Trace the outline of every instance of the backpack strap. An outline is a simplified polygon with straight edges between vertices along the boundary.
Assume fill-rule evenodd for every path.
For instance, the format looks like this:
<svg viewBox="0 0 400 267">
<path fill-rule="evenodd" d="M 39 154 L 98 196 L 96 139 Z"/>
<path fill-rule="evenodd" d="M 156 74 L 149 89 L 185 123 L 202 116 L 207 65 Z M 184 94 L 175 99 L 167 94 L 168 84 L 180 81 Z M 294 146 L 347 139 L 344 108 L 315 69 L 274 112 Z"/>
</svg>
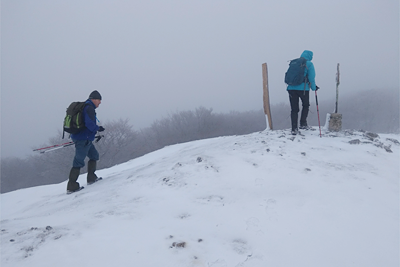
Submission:
<svg viewBox="0 0 400 267">
<path fill-rule="evenodd" d="M 304 85 L 304 89 L 303 93 L 305 96 L 306 86 L 307 82 L 308 84 L 308 68 L 306 62 L 307 64 L 307 60 L 303 63 L 305 64 L 305 68 L 307 71 L 307 75 L 305 76 Z"/>
<path fill-rule="evenodd" d="M 64 139 L 65 133 L 64 129 L 63 127 L 63 132 L 62 139 Z M 70 133 L 69 137 L 69 139 L 71 135 Z"/>
</svg>

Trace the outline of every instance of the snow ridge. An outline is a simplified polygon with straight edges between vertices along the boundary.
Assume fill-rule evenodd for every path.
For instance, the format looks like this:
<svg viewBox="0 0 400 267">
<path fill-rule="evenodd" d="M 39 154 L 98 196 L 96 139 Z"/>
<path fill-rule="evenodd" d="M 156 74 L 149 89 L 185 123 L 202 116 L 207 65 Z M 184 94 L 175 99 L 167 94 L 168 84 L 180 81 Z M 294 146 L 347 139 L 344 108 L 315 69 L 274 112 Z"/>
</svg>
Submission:
<svg viewBox="0 0 400 267">
<path fill-rule="evenodd" d="M 104 180 L 71 195 L 65 195 L 66 183 L 19 190 L 1 195 L 1 266 L 165 266 L 205 266 L 209 267 L 240 266 L 399 266 L 399 134 L 374 134 L 357 131 L 326 134 L 320 139 L 318 130 L 314 129 L 294 138 L 286 131 L 266 131 L 243 136 L 220 137 L 170 146 L 133 160 L 98 172 Z M 79 182 L 85 186 L 85 175 L 80 175 Z"/>
</svg>

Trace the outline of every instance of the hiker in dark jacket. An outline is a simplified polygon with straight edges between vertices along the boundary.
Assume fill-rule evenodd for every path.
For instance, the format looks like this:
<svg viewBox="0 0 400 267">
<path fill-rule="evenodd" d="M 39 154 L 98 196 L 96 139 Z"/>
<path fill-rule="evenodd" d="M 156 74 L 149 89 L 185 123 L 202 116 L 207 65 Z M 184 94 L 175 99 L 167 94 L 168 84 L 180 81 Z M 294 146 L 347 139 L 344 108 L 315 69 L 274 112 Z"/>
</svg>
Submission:
<svg viewBox="0 0 400 267">
<path fill-rule="evenodd" d="M 308 129 L 307 118 L 309 110 L 309 90 L 315 91 L 318 87 L 316 86 L 315 79 L 316 74 L 313 63 L 311 61 L 313 57 L 313 52 L 306 50 L 300 56 L 306 59 L 306 67 L 304 75 L 306 79 L 302 84 L 298 85 L 288 85 L 287 90 L 289 94 L 289 98 L 291 107 L 291 121 L 292 129 L 291 133 L 295 136 L 298 132 L 298 122 L 299 102 L 300 98 L 302 102 L 302 110 L 300 120 L 300 129 Z"/>
<path fill-rule="evenodd" d="M 96 133 L 104 130 L 103 126 L 98 126 L 96 122 L 97 119 L 95 109 L 100 105 L 102 97 L 98 91 L 93 91 L 90 95 L 83 110 L 83 116 L 86 128 L 76 134 L 72 134 L 71 138 L 75 144 L 75 156 L 73 162 L 73 166 L 70 171 L 68 184 L 67 187 L 67 193 L 70 193 L 78 191 L 82 188 L 77 181 L 80 174 L 80 169 L 85 166 L 84 158 L 89 157 L 88 165 L 87 184 L 89 185 L 101 179 L 94 173 L 96 170 L 96 164 L 99 159 L 99 154 L 93 143 Z"/>
</svg>

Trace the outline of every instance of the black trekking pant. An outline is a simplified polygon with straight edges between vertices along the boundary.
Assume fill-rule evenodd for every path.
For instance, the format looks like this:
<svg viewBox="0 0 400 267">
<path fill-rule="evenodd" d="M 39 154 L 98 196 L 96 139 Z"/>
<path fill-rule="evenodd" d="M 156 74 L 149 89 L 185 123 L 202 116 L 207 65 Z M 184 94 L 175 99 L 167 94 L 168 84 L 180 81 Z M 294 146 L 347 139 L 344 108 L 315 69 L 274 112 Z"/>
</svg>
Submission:
<svg viewBox="0 0 400 267">
<path fill-rule="evenodd" d="M 309 103 L 309 91 L 297 90 L 288 90 L 290 103 L 291 107 L 291 118 L 292 130 L 296 130 L 298 127 L 298 121 L 299 103 L 299 99 L 301 99 L 302 103 L 302 110 L 300 120 L 300 126 L 307 126 L 307 118 L 310 104 Z"/>
</svg>

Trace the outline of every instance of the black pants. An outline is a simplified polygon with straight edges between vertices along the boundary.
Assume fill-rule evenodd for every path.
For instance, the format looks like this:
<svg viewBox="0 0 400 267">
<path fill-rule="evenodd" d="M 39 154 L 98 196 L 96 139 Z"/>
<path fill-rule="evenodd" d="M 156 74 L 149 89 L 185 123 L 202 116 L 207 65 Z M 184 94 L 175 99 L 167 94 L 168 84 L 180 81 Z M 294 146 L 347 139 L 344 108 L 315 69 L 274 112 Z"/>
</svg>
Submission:
<svg viewBox="0 0 400 267">
<path fill-rule="evenodd" d="M 301 99 L 302 103 L 302 110 L 300 120 L 300 126 L 307 126 L 307 118 L 310 104 L 309 103 L 309 91 L 297 90 L 288 90 L 290 103 L 291 107 L 291 118 L 292 130 L 294 130 L 298 128 L 298 121 L 299 103 L 299 99 Z"/>
</svg>

